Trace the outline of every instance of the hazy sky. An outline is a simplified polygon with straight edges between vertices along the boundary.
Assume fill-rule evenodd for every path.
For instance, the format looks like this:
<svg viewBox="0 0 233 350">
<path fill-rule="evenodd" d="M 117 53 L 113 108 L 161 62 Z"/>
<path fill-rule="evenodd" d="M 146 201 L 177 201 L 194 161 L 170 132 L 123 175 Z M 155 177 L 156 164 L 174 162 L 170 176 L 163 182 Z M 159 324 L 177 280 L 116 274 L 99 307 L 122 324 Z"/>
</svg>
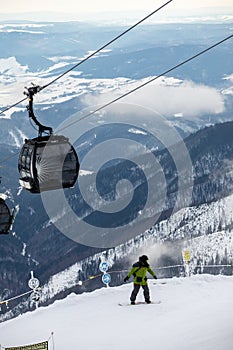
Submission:
<svg viewBox="0 0 233 350">
<path fill-rule="evenodd" d="M 1 8 L 1 12 L 30 12 L 31 10 L 36 11 L 67 11 L 69 12 L 72 8 L 76 11 L 87 12 L 114 11 L 121 10 L 123 11 L 128 10 L 144 10 L 148 8 L 155 8 L 157 4 L 162 3 L 162 1 L 146 0 L 147 1 L 135 0 L 88 0 L 83 1 L 71 0 L 67 1 L 63 0 L 16 0 L 0 0 Z M 173 4 L 169 6 L 186 8 L 215 7 L 233 6 L 233 0 L 173 0 Z M 163 1 L 165 4 L 166 0 Z"/>
<path fill-rule="evenodd" d="M 59 13 L 67 14 L 69 13 L 78 18 L 88 13 L 102 15 L 107 12 L 117 12 L 121 11 L 128 12 L 130 17 L 134 11 L 143 11 L 143 13 L 147 13 L 155 9 L 168 0 L 98 0 L 100 1 L 94 0 L 68 0 L 70 1 L 61 0 L 0 0 L 1 20 L 5 14 L 9 19 L 9 15 L 17 14 L 23 16 L 24 13 L 31 12 L 38 15 L 38 12 L 51 12 L 55 14 Z M 207 11 L 217 7 L 228 7 L 228 12 L 233 6 L 233 0 L 173 0 L 163 11 L 170 14 L 175 13 L 180 9 L 184 9 L 188 16 L 194 15 L 197 10 Z"/>
</svg>

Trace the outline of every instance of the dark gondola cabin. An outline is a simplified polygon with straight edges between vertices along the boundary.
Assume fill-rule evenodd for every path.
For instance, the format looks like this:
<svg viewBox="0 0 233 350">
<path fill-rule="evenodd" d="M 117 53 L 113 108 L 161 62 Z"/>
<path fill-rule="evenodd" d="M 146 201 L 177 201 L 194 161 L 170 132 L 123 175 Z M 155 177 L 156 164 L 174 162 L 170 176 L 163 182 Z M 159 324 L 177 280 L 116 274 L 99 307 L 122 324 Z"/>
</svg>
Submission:
<svg viewBox="0 0 233 350">
<path fill-rule="evenodd" d="M 36 118 L 33 111 L 33 95 L 40 91 L 42 89 L 36 85 L 27 90 L 27 94 L 29 103 L 28 108 L 29 116 L 39 128 L 38 137 L 33 139 L 25 140 L 25 142 L 20 153 L 18 161 L 18 168 L 20 175 L 20 184 L 26 189 L 32 193 L 38 193 L 51 190 L 73 187 L 77 179 L 79 171 L 79 161 L 75 150 L 67 137 L 60 135 L 53 135 L 52 128 L 42 125 Z M 42 135 L 43 133 L 48 135 Z"/>
<path fill-rule="evenodd" d="M 18 167 L 20 174 L 20 184 L 30 192 L 35 193 L 63 188 L 69 188 L 74 186 L 79 172 L 79 165 L 78 158 L 74 149 L 65 136 L 51 135 L 28 140 L 26 140 L 20 153 L 18 163 Z"/>
<path fill-rule="evenodd" d="M 0 234 L 8 234 L 10 230 L 12 223 L 13 216 L 10 211 L 4 199 L 0 197 Z"/>
</svg>

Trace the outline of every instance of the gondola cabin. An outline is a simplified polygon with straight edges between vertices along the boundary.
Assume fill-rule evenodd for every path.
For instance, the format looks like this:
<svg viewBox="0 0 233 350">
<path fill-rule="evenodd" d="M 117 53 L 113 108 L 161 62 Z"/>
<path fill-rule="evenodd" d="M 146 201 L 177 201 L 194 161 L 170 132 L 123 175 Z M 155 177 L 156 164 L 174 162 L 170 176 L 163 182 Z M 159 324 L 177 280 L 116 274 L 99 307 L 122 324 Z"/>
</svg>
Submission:
<svg viewBox="0 0 233 350">
<path fill-rule="evenodd" d="M 4 199 L 0 196 L 0 234 L 8 234 L 10 230 L 12 224 L 13 218 L 13 216 L 10 211 Z"/>
<path fill-rule="evenodd" d="M 75 150 L 67 138 L 61 135 L 51 135 L 49 136 L 42 136 L 29 140 L 25 140 L 25 142 L 20 153 L 18 161 L 18 168 L 20 175 L 20 184 L 26 189 L 32 193 L 38 193 L 46 191 L 64 188 L 69 188 L 73 187 L 78 176 L 79 168 L 79 161 Z"/>
<path fill-rule="evenodd" d="M 75 150 L 67 137 L 60 135 L 54 135 L 51 127 L 42 125 L 37 119 L 33 110 L 33 96 L 42 89 L 38 86 L 33 86 L 28 88 L 26 94 L 28 97 L 29 104 L 27 108 L 29 113 L 29 118 L 31 118 L 39 128 L 37 138 L 26 140 L 21 150 L 18 161 L 18 168 L 20 175 L 19 182 L 23 187 L 32 193 L 40 193 L 40 192 L 73 187 L 78 176 L 79 170 L 79 161 Z"/>
</svg>

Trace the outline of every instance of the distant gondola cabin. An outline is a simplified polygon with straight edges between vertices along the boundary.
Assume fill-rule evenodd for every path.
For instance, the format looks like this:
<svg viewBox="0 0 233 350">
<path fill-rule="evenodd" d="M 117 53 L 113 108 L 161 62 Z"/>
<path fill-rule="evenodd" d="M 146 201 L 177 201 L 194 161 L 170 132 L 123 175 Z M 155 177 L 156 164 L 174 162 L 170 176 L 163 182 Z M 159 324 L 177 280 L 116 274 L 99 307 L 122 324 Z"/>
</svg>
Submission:
<svg viewBox="0 0 233 350">
<path fill-rule="evenodd" d="M 8 234 L 10 230 L 12 223 L 12 215 L 4 199 L 0 197 L 0 234 Z"/>
</svg>

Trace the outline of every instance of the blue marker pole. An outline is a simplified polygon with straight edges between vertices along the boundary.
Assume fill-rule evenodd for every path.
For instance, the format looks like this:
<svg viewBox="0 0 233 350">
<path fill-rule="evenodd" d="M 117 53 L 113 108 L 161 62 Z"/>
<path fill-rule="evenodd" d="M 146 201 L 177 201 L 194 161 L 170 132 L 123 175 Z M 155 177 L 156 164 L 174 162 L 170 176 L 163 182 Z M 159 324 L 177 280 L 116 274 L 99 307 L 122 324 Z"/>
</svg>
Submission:
<svg viewBox="0 0 233 350">
<path fill-rule="evenodd" d="M 109 283 L 111 282 L 111 278 L 110 274 L 106 273 L 108 269 L 108 265 L 107 262 L 101 262 L 99 268 L 101 272 L 103 272 L 102 278 L 102 282 L 107 286 L 105 287 L 109 287 Z"/>
</svg>

